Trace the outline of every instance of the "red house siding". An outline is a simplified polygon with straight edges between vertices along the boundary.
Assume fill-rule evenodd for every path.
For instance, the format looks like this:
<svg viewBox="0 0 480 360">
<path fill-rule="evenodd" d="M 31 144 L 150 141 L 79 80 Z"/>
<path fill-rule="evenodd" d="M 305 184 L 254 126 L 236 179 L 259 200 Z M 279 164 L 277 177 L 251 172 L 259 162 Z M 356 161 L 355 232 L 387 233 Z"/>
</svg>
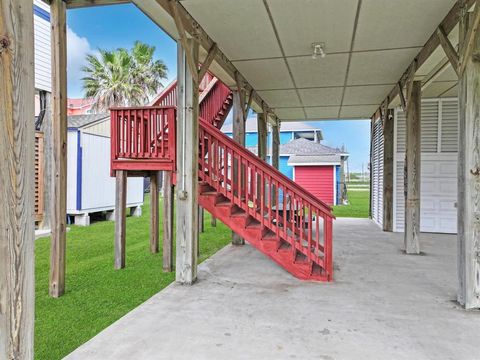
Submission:
<svg viewBox="0 0 480 360">
<path fill-rule="evenodd" d="M 334 166 L 295 166 L 295 182 L 320 199 L 330 205 L 334 205 Z"/>
</svg>

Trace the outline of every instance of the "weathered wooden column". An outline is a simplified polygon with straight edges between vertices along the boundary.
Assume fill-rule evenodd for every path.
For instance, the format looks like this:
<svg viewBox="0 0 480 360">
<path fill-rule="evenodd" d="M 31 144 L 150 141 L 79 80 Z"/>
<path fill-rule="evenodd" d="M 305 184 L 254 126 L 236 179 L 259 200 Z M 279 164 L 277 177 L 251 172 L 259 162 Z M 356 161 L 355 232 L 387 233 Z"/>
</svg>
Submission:
<svg viewBox="0 0 480 360">
<path fill-rule="evenodd" d="M 198 219 L 198 195 L 197 191 L 198 183 L 198 151 L 199 147 L 198 126 L 199 97 L 198 82 L 198 75 L 192 66 L 187 66 L 188 56 L 193 64 L 198 64 L 198 42 L 193 40 L 183 42 L 187 49 L 178 41 L 178 65 L 177 136 L 177 191 L 176 232 L 176 281 L 183 284 L 191 284 L 196 280 L 197 274 Z"/>
<path fill-rule="evenodd" d="M 163 171 L 163 271 L 168 272 L 173 271 L 173 233 L 172 229 L 173 225 L 173 217 L 174 195 L 172 181 L 172 172 L 167 171 Z"/>
<path fill-rule="evenodd" d="M 280 122 L 281 121 L 277 120 L 275 125 L 272 125 L 272 147 L 271 154 L 272 158 L 271 163 L 274 168 L 279 169 L 279 158 L 280 136 Z"/>
<path fill-rule="evenodd" d="M 52 102 L 51 92 L 44 92 L 45 99 L 44 99 L 46 108 L 43 120 L 40 129 L 44 135 L 44 145 L 43 143 L 44 154 L 43 189 L 44 204 L 43 217 L 39 225 L 39 229 L 46 229 L 51 230 L 51 206 L 53 201 L 52 198 L 52 161 L 53 147 L 52 124 L 52 110 L 51 106 Z"/>
<path fill-rule="evenodd" d="M 2 126 L 0 133 L 0 268 L 0 359 L 33 359 L 33 340 L 35 295 L 34 286 L 34 123 L 34 80 L 33 9 L 31 0 L 1 0 L 0 5 L 0 122 Z"/>
<path fill-rule="evenodd" d="M 199 206 L 198 207 L 198 211 L 199 215 L 198 225 L 199 233 L 203 233 L 204 231 L 204 211 L 203 207 Z"/>
<path fill-rule="evenodd" d="M 240 145 L 245 146 L 245 129 L 246 123 L 244 107 L 244 98 L 242 93 L 243 89 L 238 89 L 233 92 L 233 140 L 240 144 Z M 245 240 L 239 235 L 232 231 L 232 245 L 245 245 Z M 241 165 L 235 161 L 234 164 L 233 176 L 235 180 L 238 179 L 238 171 L 241 171 Z M 243 181 L 243 176 L 241 176 L 241 177 Z"/>
<path fill-rule="evenodd" d="M 421 81 L 413 81 L 413 84 L 407 86 L 406 128 L 406 187 L 405 210 L 405 225 L 404 236 L 405 250 L 407 254 L 420 254 L 420 188 L 421 144 Z"/>
<path fill-rule="evenodd" d="M 61 0 L 52 0 L 51 5 L 51 10 L 52 84 L 52 135 L 53 139 L 52 180 L 51 215 L 52 229 L 50 263 L 50 295 L 54 297 L 63 296 L 65 289 L 66 231 L 67 152 L 67 74 L 66 69 L 67 65 L 66 42 L 66 3 Z"/>
<path fill-rule="evenodd" d="M 392 109 L 386 109 L 383 114 L 384 117 L 383 122 L 384 150 L 383 169 L 383 231 L 393 231 L 393 181 L 394 163 L 393 159 L 394 151 L 394 118 Z"/>
<path fill-rule="evenodd" d="M 457 299 L 466 309 L 480 308 L 480 33 L 478 26 L 480 19 L 480 9 L 476 8 L 474 14 L 470 18 L 465 8 L 460 20 L 460 48 L 459 85 L 459 140 L 458 163 L 458 261 L 459 285 Z M 478 1 L 476 7 L 480 7 Z"/>
<path fill-rule="evenodd" d="M 151 205 L 151 216 L 150 220 L 151 225 L 150 241 L 150 249 L 151 253 L 159 253 L 159 171 L 154 171 L 150 176 L 150 183 Z"/>
<path fill-rule="evenodd" d="M 116 170 L 116 184 L 115 207 L 115 223 L 114 246 L 114 267 L 116 270 L 125 268 L 125 257 L 126 235 L 126 209 L 127 187 L 127 170 Z"/>
<path fill-rule="evenodd" d="M 257 113 L 257 122 L 258 144 L 258 155 L 261 159 L 265 161 L 266 160 L 267 150 L 267 117 L 265 113 Z"/>
</svg>

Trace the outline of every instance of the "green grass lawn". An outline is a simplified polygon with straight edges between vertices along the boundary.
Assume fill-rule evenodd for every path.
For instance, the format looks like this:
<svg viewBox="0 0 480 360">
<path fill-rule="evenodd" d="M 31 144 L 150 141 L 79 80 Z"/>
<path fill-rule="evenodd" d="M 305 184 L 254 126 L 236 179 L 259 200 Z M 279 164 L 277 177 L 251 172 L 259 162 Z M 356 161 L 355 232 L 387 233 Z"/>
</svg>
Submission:
<svg viewBox="0 0 480 360">
<path fill-rule="evenodd" d="M 106 221 L 98 222 L 86 228 L 73 226 L 67 236 L 66 294 L 57 300 L 48 296 L 49 256 L 50 243 L 49 238 L 38 239 L 35 246 L 36 268 L 35 359 L 48 360 L 60 359 L 97 334 L 102 330 L 174 281 L 174 273 L 163 273 L 162 268 L 162 244 L 158 254 L 150 254 L 149 249 L 149 233 L 150 229 L 149 210 L 149 197 L 146 197 L 142 217 L 136 218 L 130 216 L 127 220 L 126 268 L 118 271 L 113 270 L 113 251 L 114 223 Z M 218 220 L 216 229 L 210 226 L 210 215 L 205 211 L 205 231 L 200 238 L 200 261 L 204 260 L 229 243 L 231 239 L 231 231 Z"/>
<path fill-rule="evenodd" d="M 349 205 L 344 205 L 334 206 L 334 213 L 336 217 L 346 217 L 365 218 L 369 218 L 369 201 L 370 193 L 368 189 L 364 191 L 348 191 L 348 195 Z"/>
</svg>

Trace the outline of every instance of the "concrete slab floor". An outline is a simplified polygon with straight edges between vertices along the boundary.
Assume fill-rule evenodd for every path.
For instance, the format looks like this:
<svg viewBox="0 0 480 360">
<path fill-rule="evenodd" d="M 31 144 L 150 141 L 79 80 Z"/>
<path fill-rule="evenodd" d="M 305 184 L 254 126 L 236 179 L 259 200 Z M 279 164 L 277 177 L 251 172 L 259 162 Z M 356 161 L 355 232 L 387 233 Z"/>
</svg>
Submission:
<svg viewBox="0 0 480 360">
<path fill-rule="evenodd" d="M 409 256 L 402 253 L 403 234 L 384 233 L 371 221 L 364 219 L 338 219 L 334 226 L 334 242 L 335 282 L 329 284 L 300 282 L 250 246 L 236 247 L 228 246 L 200 266 L 198 283 L 191 287 L 174 284 L 159 293 L 115 323 L 68 356 L 67 360 L 88 359 L 319 359 L 325 360 L 352 359 L 440 359 L 471 360 L 480 359 L 480 311 L 466 312 L 455 303 L 456 281 L 456 236 L 433 234 L 422 234 L 421 239 L 424 256 Z"/>
</svg>

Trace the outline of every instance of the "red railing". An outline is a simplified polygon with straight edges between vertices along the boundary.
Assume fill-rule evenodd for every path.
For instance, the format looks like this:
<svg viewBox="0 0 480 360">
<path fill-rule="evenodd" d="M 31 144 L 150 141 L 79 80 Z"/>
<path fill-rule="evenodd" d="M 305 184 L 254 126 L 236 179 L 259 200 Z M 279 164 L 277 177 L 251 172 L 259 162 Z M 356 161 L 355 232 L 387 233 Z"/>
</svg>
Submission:
<svg viewBox="0 0 480 360">
<path fill-rule="evenodd" d="M 133 170 L 174 169 L 176 148 L 175 150 L 175 134 L 176 112 L 175 107 L 142 107 L 138 108 L 111 108 L 111 154 L 112 170 L 122 169 Z M 157 167 L 159 162 L 170 164 L 164 168 Z M 151 167 L 147 168 L 142 168 L 147 163 L 152 163 Z M 134 163 L 143 164 L 136 169 Z M 128 162 L 133 162 L 131 166 L 125 167 Z"/>
<path fill-rule="evenodd" d="M 172 107 L 170 106 L 176 107 L 177 103 L 177 81 L 175 80 L 167 86 L 160 94 L 158 97 L 153 100 L 150 104 L 150 106 L 167 107 Z"/>
<path fill-rule="evenodd" d="M 214 126 L 220 126 L 226 116 L 226 109 L 224 114 L 220 114 L 228 97 L 232 92 L 229 87 L 225 85 L 217 79 L 215 77 L 204 91 L 200 99 L 200 103 L 199 110 L 200 118 L 204 119 Z M 225 116 L 221 119 L 220 116 Z M 215 122 L 219 121 L 219 123 Z"/>
<path fill-rule="evenodd" d="M 333 274 L 332 257 L 332 222 L 334 218 L 331 208 L 291 180 L 273 167 L 269 165 L 205 121 L 200 121 L 199 131 L 200 145 L 200 165 L 199 178 L 207 183 L 241 209 L 275 234 L 280 248 L 282 241 L 291 247 L 292 255 L 292 261 L 295 262 L 299 252 L 307 259 L 320 267 L 329 280 Z"/>
</svg>

